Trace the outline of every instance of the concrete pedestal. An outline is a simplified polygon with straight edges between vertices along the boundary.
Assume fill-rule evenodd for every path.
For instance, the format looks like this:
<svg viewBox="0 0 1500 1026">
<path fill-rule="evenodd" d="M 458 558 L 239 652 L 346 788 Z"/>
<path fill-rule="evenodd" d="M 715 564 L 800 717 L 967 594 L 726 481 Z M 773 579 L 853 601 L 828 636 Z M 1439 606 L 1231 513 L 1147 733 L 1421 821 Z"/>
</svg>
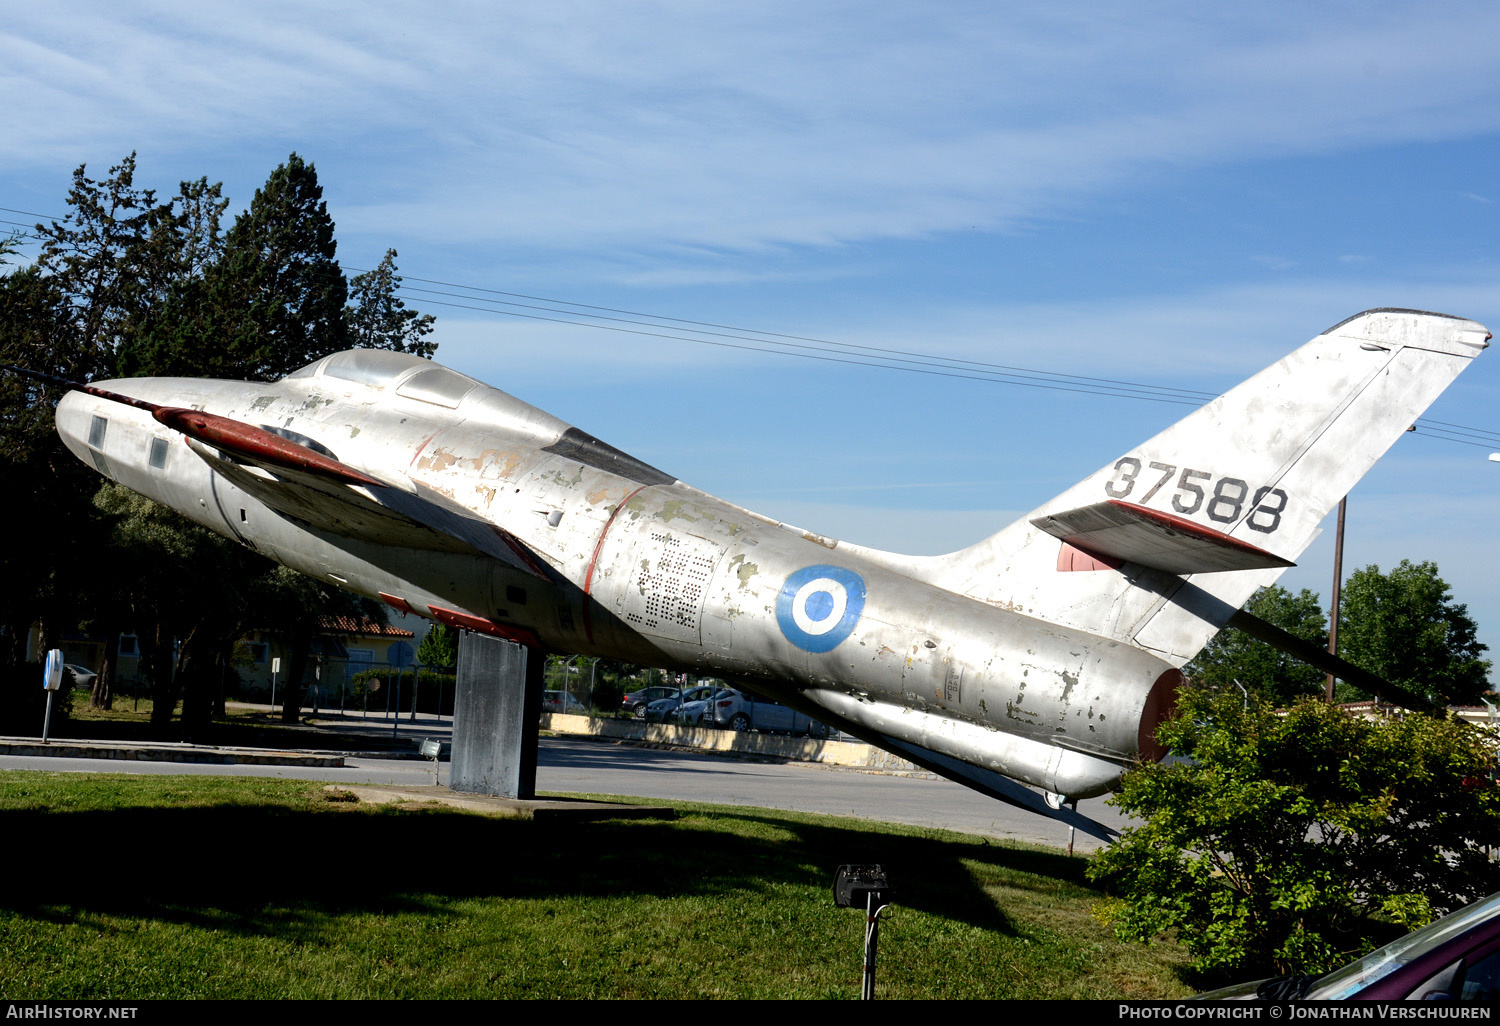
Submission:
<svg viewBox="0 0 1500 1026">
<path fill-rule="evenodd" d="M 535 796 L 537 741 L 543 686 L 544 655 L 539 651 L 504 640 L 464 631 L 460 638 L 451 755 L 450 788 L 455 791 L 529 800 Z"/>
</svg>

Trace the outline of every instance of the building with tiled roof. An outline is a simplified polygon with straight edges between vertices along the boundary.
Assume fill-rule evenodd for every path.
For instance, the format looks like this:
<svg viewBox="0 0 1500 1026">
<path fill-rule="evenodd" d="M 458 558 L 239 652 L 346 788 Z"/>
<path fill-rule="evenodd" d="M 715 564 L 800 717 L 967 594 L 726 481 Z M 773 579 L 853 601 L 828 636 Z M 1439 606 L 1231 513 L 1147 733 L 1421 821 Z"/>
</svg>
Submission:
<svg viewBox="0 0 1500 1026">
<path fill-rule="evenodd" d="M 389 638 L 393 640 L 403 640 L 415 638 L 413 631 L 391 625 L 379 623 L 369 619 L 358 619 L 347 616 L 323 616 L 318 619 L 318 626 L 321 632 L 343 634 L 373 638 Z"/>
<path fill-rule="evenodd" d="M 416 637 L 412 630 L 363 618 L 330 615 L 317 618 L 317 631 L 311 645 L 304 684 L 322 686 L 324 698 L 338 691 L 343 682 L 365 670 L 386 668 L 394 658 L 393 645 L 405 643 L 414 654 Z M 277 691 L 286 684 L 291 661 L 290 641 L 270 631 L 252 631 L 242 638 L 237 648 L 236 670 L 242 682 L 241 697 L 269 698 L 274 681 Z"/>
</svg>

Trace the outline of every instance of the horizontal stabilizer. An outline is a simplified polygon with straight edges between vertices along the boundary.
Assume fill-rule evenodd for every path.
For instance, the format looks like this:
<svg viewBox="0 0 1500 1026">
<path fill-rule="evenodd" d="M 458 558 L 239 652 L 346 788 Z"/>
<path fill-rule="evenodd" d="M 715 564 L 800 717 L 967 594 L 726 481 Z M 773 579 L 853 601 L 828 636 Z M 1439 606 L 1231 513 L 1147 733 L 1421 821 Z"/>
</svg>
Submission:
<svg viewBox="0 0 1500 1026">
<path fill-rule="evenodd" d="M 1037 528 L 1090 555 L 1118 561 L 1126 561 L 1178 575 L 1214 572 L 1289 567 L 1296 564 L 1261 548 L 1177 516 L 1129 502 L 1109 500 L 1035 518 L 1030 521 Z"/>
</svg>

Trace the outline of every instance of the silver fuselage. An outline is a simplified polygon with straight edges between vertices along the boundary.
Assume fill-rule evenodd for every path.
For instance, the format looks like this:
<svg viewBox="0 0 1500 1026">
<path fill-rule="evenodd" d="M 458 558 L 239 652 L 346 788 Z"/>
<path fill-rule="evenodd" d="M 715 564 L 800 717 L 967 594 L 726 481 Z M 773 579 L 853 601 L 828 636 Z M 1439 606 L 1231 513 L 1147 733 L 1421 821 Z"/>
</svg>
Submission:
<svg viewBox="0 0 1500 1026">
<path fill-rule="evenodd" d="M 412 547 L 319 528 L 267 505 L 240 488 L 148 413 L 73 391 L 60 403 L 56 422 L 68 447 L 103 474 L 286 566 L 421 615 L 454 609 L 504 636 L 533 637 L 546 648 L 721 676 L 766 690 L 866 737 L 885 735 L 1067 795 L 1092 795 L 1109 788 L 1139 751 L 1165 706 L 1161 691 L 1176 678 L 1170 665 L 1144 651 L 958 595 L 914 576 L 900 561 L 786 526 L 672 480 L 498 390 L 480 384 L 448 407 L 381 387 L 315 374 L 267 384 L 179 379 L 131 379 L 101 385 L 146 401 L 198 409 L 312 440 L 338 460 L 394 484 L 428 488 L 514 536 L 546 565 L 547 578 L 475 552 Z M 787 582 L 800 572 L 811 584 L 789 592 Z"/>
</svg>

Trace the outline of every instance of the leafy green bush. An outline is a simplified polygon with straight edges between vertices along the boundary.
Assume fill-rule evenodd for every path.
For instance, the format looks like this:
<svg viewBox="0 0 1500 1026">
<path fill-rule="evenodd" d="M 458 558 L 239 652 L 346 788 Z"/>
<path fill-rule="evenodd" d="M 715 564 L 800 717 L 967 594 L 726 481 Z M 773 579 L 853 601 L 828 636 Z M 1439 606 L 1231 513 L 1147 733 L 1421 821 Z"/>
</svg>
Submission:
<svg viewBox="0 0 1500 1026">
<path fill-rule="evenodd" d="M 1097 855 L 1088 872 L 1117 895 L 1101 909 L 1121 938 L 1143 940 L 1174 929 L 1199 970 L 1313 972 L 1330 969 L 1388 938 L 1498 889 L 1500 875 L 1487 850 L 1500 838 L 1500 790 L 1494 782 L 1497 744 L 1492 733 L 1454 720 L 1360 718 L 1313 700 L 1302 700 L 1283 715 L 1234 695 L 1185 694 L 1177 717 L 1158 729 L 1159 740 L 1188 762 L 1147 766 L 1127 774 L 1113 803 L 1146 822 Z"/>
</svg>

